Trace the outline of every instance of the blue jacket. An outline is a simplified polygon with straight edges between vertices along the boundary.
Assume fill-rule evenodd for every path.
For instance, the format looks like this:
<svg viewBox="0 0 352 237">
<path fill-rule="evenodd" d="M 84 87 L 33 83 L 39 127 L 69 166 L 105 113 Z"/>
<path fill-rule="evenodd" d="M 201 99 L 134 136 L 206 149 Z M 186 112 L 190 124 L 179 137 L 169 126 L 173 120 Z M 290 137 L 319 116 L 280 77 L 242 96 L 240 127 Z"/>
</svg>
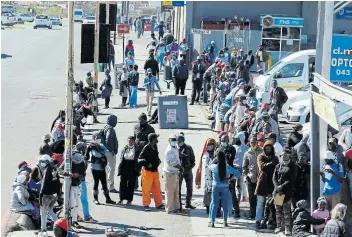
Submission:
<svg viewBox="0 0 352 237">
<path fill-rule="evenodd" d="M 147 92 L 149 93 L 153 93 L 155 90 L 155 84 L 159 91 L 161 90 L 157 80 L 155 76 L 150 77 L 152 78 L 146 77 L 145 77 L 143 85 L 146 89 Z"/>
<path fill-rule="evenodd" d="M 213 187 L 225 187 L 229 185 L 228 180 L 226 179 L 223 181 L 220 180 L 218 168 L 218 164 L 213 164 L 209 167 L 213 174 L 213 179 L 212 183 Z M 228 165 L 226 165 L 226 178 L 228 178 L 232 175 L 235 177 L 232 177 L 236 179 L 240 177 L 241 173 L 237 170 Z"/>
</svg>

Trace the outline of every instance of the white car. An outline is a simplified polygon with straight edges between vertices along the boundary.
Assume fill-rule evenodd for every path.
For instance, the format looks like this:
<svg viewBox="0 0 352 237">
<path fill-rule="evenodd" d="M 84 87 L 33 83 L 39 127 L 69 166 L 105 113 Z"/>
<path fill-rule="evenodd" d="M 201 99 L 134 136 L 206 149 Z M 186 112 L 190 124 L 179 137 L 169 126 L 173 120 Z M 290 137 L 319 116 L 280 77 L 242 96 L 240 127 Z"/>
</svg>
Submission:
<svg viewBox="0 0 352 237">
<path fill-rule="evenodd" d="M 86 16 L 84 20 L 83 19 L 83 24 L 95 24 L 95 16 Z"/>
<path fill-rule="evenodd" d="M 1 25 L 8 26 L 12 26 L 16 24 L 16 17 L 11 13 L 2 13 L 1 18 Z"/>
<path fill-rule="evenodd" d="M 52 25 L 57 25 L 62 26 L 62 18 L 58 16 L 50 16 L 50 19 L 52 23 Z"/>
<path fill-rule="evenodd" d="M 34 17 L 29 14 L 23 13 L 19 14 L 17 14 L 17 22 L 32 22 L 34 21 Z"/>
<path fill-rule="evenodd" d="M 49 16 L 47 15 L 37 15 L 35 19 L 33 24 L 33 28 L 36 29 L 39 27 L 45 28 L 52 29 L 52 21 L 51 21 Z"/>
<path fill-rule="evenodd" d="M 287 91 L 286 93 L 288 97 L 288 99 L 287 101 L 282 108 L 282 114 L 279 114 L 279 119 L 287 120 L 287 112 L 290 106 L 291 108 L 292 104 L 303 99 L 311 98 L 310 97 L 310 84 L 309 84 L 296 90 Z"/>
<path fill-rule="evenodd" d="M 295 123 L 302 124 L 306 123 L 310 121 L 310 112 L 311 108 L 310 104 L 311 100 L 309 96 L 307 99 L 302 99 L 298 101 L 291 104 L 288 109 L 286 113 L 286 116 L 287 122 L 291 123 Z"/>
</svg>

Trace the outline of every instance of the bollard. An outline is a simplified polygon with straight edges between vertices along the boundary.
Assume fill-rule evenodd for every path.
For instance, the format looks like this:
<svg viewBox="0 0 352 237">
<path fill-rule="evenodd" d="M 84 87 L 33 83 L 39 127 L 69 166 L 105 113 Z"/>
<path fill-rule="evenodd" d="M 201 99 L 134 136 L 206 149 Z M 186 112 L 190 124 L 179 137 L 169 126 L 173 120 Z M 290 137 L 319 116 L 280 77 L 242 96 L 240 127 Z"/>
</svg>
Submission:
<svg viewBox="0 0 352 237">
<path fill-rule="evenodd" d="M 202 82 L 203 86 L 203 103 L 206 104 L 207 104 L 207 90 L 206 85 L 207 85 L 206 81 L 207 82 L 205 78 L 203 76 L 203 84 Z"/>
<path fill-rule="evenodd" d="M 270 69 L 271 68 L 273 63 L 272 62 L 272 57 L 273 56 L 269 55 L 268 62 L 268 69 Z"/>
</svg>

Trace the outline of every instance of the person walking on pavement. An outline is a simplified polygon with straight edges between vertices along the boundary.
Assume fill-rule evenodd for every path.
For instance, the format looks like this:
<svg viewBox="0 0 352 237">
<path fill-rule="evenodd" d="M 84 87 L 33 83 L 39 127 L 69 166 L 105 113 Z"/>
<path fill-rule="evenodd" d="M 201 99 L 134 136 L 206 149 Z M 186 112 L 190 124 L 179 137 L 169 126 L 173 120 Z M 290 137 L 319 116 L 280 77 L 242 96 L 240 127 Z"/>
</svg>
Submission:
<svg viewBox="0 0 352 237">
<path fill-rule="evenodd" d="M 116 116 L 114 115 L 109 115 L 107 119 L 107 124 L 101 132 L 103 134 L 99 135 L 102 137 L 101 142 L 108 150 L 108 152 L 106 152 L 107 163 L 108 163 L 106 168 L 108 177 L 108 188 L 110 193 L 117 193 L 117 190 L 115 189 L 114 182 L 116 166 L 116 156 L 118 153 L 118 142 L 115 130 L 114 128 L 116 127 L 118 120 Z"/>
<path fill-rule="evenodd" d="M 277 234 L 284 231 L 286 236 L 290 236 L 292 233 L 292 218 L 291 207 L 293 194 L 293 190 L 295 186 L 295 181 L 297 172 L 296 165 L 290 159 L 290 154 L 288 150 L 283 155 L 283 162 L 276 165 L 273 177 L 273 181 L 275 189 L 273 194 L 276 198 L 277 195 L 281 196 L 284 195 L 283 205 L 275 204 L 276 214 L 276 220 L 277 226 L 275 230 L 275 234 Z"/>
<path fill-rule="evenodd" d="M 204 66 L 202 64 L 202 58 L 203 57 L 199 56 L 197 58 L 197 64 L 194 64 L 192 68 L 192 96 L 190 105 L 194 105 L 194 103 L 195 101 L 198 105 L 199 103 L 199 99 L 202 87 L 203 77 L 204 74 L 206 70 Z"/>
<path fill-rule="evenodd" d="M 152 69 L 150 70 L 152 70 L 152 74 L 155 78 L 156 76 L 158 81 L 159 81 L 159 68 L 158 63 L 154 58 L 154 53 L 153 53 L 149 54 L 149 56 L 148 61 L 147 59 L 144 65 L 144 70 Z"/>
<path fill-rule="evenodd" d="M 127 69 L 127 67 L 125 64 L 122 69 L 124 70 L 120 76 L 120 84 L 119 93 L 122 98 L 122 100 L 121 107 L 126 106 L 127 100 L 129 93 L 128 87 L 128 83 L 130 79 L 130 75 Z"/>
<path fill-rule="evenodd" d="M 108 65 L 110 72 L 111 70 L 111 63 L 114 69 L 115 67 L 115 52 L 114 45 L 111 39 L 109 42 L 109 61 Z"/>
<path fill-rule="evenodd" d="M 140 36 L 144 34 L 142 32 L 143 30 L 143 25 L 141 17 L 138 17 L 138 20 L 136 22 L 136 28 L 137 38 L 139 39 L 142 37 Z"/>
<path fill-rule="evenodd" d="M 159 40 L 163 39 L 165 30 L 165 26 L 163 21 L 161 21 L 158 25 L 157 27 L 158 29 Z"/>
<path fill-rule="evenodd" d="M 273 88 L 270 93 L 270 113 L 274 120 L 278 123 L 278 114 L 282 109 L 283 105 L 287 102 L 288 98 L 287 94 L 285 93 L 284 89 L 278 86 L 278 82 L 275 80 L 274 79 L 271 83 L 271 87 Z"/>
<path fill-rule="evenodd" d="M 195 164 L 195 157 L 193 149 L 190 145 L 185 144 L 185 137 L 183 132 L 181 132 L 177 137 L 177 142 L 179 153 L 179 158 L 181 162 L 181 166 L 183 167 L 183 172 L 180 173 L 179 182 L 179 196 L 180 208 L 182 209 L 181 193 L 182 185 L 183 180 L 185 180 L 187 189 L 186 202 L 185 208 L 195 209 L 196 207 L 191 205 L 192 196 L 193 192 L 193 176 L 192 169 L 194 168 Z"/>
<path fill-rule="evenodd" d="M 188 69 L 182 58 L 179 62 L 179 64 L 174 67 L 173 70 L 172 75 L 175 85 L 175 95 L 180 95 L 178 94 L 184 95 L 185 93 L 186 82 L 187 82 L 189 75 Z"/>
<path fill-rule="evenodd" d="M 53 211 L 54 204 L 57 202 L 57 199 L 60 195 L 61 184 L 57 169 L 54 165 L 49 155 L 42 155 L 40 158 L 40 164 L 44 169 L 44 173 L 41 185 L 41 188 L 39 196 L 40 211 L 41 221 L 41 232 L 42 236 L 47 236 L 47 215 L 49 214 L 51 218 L 55 221 L 59 218 L 57 216 Z"/>
<path fill-rule="evenodd" d="M 43 155 L 46 154 L 50 156 L 50 158 L 53 154 L 50 144 L 50 140 L 51 138 L 50 134 L 47 134 L 43 136 L 43 143 L 39 149 L 39 155 Z"/>
<path fill-rule="evenodd" d="M 252 136 L 250 140 L 250 149 L 244 154 L 243 165 L 242 164 L 243 175 L 246 182 L 249 196 L 250 212 L 249 218 L 250 220 L 254 220 L 256 216 L 256 212 L 257 198 L 255 194 L 257 179 L 258 172 L 257 157 L 263 152 L 262 148 L 258 146 L 257 138 Z"/>
<path fill-rule="evenodd" d="M 221 194 L 221 203 L 223 210 L 223 226 L 226 227 L 228 226 L 227 221 L 229 209 L 228 211 L 229 186 L 228 180 L 232 174 L 232 178 L 237 178 L 240 176 L 240 172 L 229 165 L 226 159 L 225 152 L 221 151 L 216 154 L 217 164 L 213 164 L 209 167 L 212 172 L 213 187 L 212 194 L 212 201 L 210 205 L 210 220 L 209 227 L 215 227 L 215 220 L 220 199 Z"/>
<path fill-rule="evenodd" d="M 137 106 L 137 96 L 138 90 L 139 78 L 138 65 L 134 65 L 133 68 L 133 69 L 130 73 L 130 92 L 131 90 L 130 96 L 130 100 L 129 102 L 130 108 L 133 108 Z"/>
<path fill-rule="evenodd" d="M 121 160 L 118 169 L 118 176 L 121 176 L 120 183 L 120 199 L 118 204 L 122 204 L 123 200 L 127 200 L 127 205 L 131 205 L 133 200 L 135 185 L 137 178 L 139 174 L 138 162 L 138 158 L 140 150 L 135 144 L 135 137 L 131 135 L 128 139 L 128 143 L 123 149 L 121 153 Z"/>
<path fill-rule="evenodd" d="M 156 22 L 155 17 L 153 16 L 149 23 L 150 23 L 151 27 L 151 34 L 155 34 L 154 33 Z"/>
<path fill-rule="evenodd" d="M 179 152 L 177 148 L 177 137 L 174 135 L 170 135 L 168 139 L 169 143 L 165 151 L 165 155 L 166 159 L 164 163 L 164 167 L 163 170 L 164 174 L 165 190 L 165 207 L 166 213 L 170 213 L 177 212 L 181 206 L 179 200 L 180 197 L 179 194 L 180 187 L 179 182 L 179 177 L 181 177 L 184 169 L 181 164 L 179 157 Z"/>
<path fill-rule="evenodd" d="M 111 72 L 109 71 L 111 70 L 107 69 L 105 71 L 105 78 L 103 82 L 100 87 L 101 92 L 101 96 L 105 101 L 105 109 L 107 109 L 109 108 L 110 98 L 112 93 L 113 87 L 111 83 L 111 77 L 109 73 Z"/>
<path fill-rule="evenodd" d="M 266 71 L 266 62 L 268 61 L 269 57 L 268 53 L 264 50 L 262 45 L 259 45 L 256 53 L 257 65 L 257 70 L 260 74 L 264 74 Z"/>
<path fill-rule="evenodd" d="M 133 59 L 135 56 L 133 41 L 132 40 L 128 40 L 128 43 L 125 48 L 125 58 L 129 56 L 128 55 L 131 51 L 132 57 Z"/>
<path fill-rule="evenodd" d="M 162 93 L 156 77 L 152 75 L 152 70 L 153 69 L 149 68 L 147 70 L 147 75 L 144 80 L 143 86 L 145 87 L 146 94 L 146 98 L 147 110 L 148 116 L 151 116 L 152 107 L 153 103 L 154 96 L 155 86 L 158 88 L 160 96 Z"/>
<path fill-rule="evenodd" d="M 159 175 L 158 168 L 161 162 L 159 155 L 157 144 L 158 142 L 158 135 L 154 133 L 148 134 L 148 143 L 142 150 L 139 157 L 139 163 L 140 167 L 143 167 L 142 172 L 142 199 L 145 212 L 146 211 L 151 211 L 150 206 L 151 201 L 150 196 L 150 192 L 152 192 L 154 199 L 156 208 L 160 209 L 164 208 L 164 204 L 162 202 L 162 194 L 160 184 L 160 180 Z"/>
<path fill-rule="evenodd" d="M 104 196 L 105 196 L 107 205 L 108 204 L 115 204 L 117 203 L 110 199 L 106 176 L 107 177 L 105 169 L 107 165 L 107 159 L 106 154 L 110 152 L 109 151 L 103 144 L 95 143 L 91 143 L 88 148 L 87 153 L 89 155 L 91 163 L 91 170 L 93 177 L 94 181 L 93 188 L 93 194 L 94 202 L 96 205 L 100 205 L 99 198 L 98 200 L 99 192 L 98 187 L 100 182 L 102 186 Z"/>
<path fill-rule="evenodd" d="M 262 217 L 264 209 L 264 205 L 267 197 L 271 197 L 274 190 L 274 186 L 272 180 L 274 172 L 276 166 L 279 162 L 278 158 L 275 155 L 275 151 L 273 145 L 271 141 L 266 141 L 263 148 L 263 152 L 257 157 L 258 171 L 258 175 L 255 193 L 257 195 L 256 218 L 256 227 L 257 229 L 261 228 L 261 222 Z M 262 226 L 266 226 L 265 221 Z"/>
<path fill-rule="evenodd" d="M 130 30 L 132 30 L 133 22 L 132 16 L 131 18 L 130 16 L 129 21 Z"/>
<path fill-rule="evenodd" d="M 166 46 L 164 40 L 162 39 L 158 45 L 157 44 L 155 55 L 157 60 L 159 64 L 159 71 L 163 69 L 163 61 L 166 54 Z"/>
</svg>

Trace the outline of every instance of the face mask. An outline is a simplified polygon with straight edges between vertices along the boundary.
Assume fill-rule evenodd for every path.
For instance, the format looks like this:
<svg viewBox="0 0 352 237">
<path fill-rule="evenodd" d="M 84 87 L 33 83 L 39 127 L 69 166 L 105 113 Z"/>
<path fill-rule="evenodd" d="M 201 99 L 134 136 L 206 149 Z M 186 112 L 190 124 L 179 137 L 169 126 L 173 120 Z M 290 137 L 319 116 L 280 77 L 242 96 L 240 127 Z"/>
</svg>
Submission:
<svg viewBox="0 0 352 237">
<path fill-rule="evenodd" d="M 243 104 L 247 104 L 247 100 L 243 100 Z"/>
<path fill-rule="evenodd" d="M 302 135 L 304 133 L 302 132 L 304 131 L 300 130 L 298 131 L 297 132 L 297 133 Z"/>
<path fill-rule="evenodd" d="M 214 145 L 208 145 L 207 147 L 208 151 L 213 151 L 214 149 Z"/>
<path fill-rule="evenodd" d="M 227 147 L 228 146 L 228 142 L 221 142 L 221 146 L 223 147 Z"/>
<path fill-rule="evenodd" d="M 173 60 L 176 60 L 176 57 L 172 57 Z"/>
<path fill-rule="evenodd" d="M 285 160 L 282 162 L 286 165 L 288 165 L 290 162 L 290 160 Z"/>
<path fill-rule="evenodd" d="M 181 148 L 184 144 L 184 142 L 179 142 L 178 144 Z"/>
<path fill-rule="evenodd" d="M 177 141 L 170 141 L 170 145 L 173 147 L 176 147 L 177 143 Z"/>
<path fill-rule="evenodd" d="M 224 57 L 224 55 L 222 54 L 219 55 L 220 57 Z"/>
<path fill-rule="evenodd" d="M 46 162 L 42 162 L 40 163 L 42 167 L 46 167 L 47 163 L 46 165 Z"/>
</svg>

